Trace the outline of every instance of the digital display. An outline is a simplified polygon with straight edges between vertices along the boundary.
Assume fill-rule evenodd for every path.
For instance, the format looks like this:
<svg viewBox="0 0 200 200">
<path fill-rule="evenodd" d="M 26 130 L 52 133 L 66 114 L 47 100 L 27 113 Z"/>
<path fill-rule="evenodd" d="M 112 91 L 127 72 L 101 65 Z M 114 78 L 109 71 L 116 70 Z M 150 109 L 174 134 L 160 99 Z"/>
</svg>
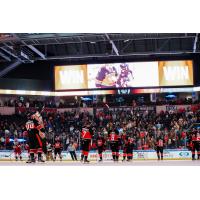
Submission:
<svg viewBox="0 0 200 200">
<path fill-rule="evenodd" d="M 158 62 L 159 74 L 159 86 L 182 86 L 193 85 L 193 64 L 191 60 L 187 60 L 185 61 L 164 61 Z"/>
<path fill-rule="evenodd" d="M 138 62 L 115 63 L 103 64 L 86 64 L 82 65 L 60 66 L 55 66 L 55 90 L 61 90 L 86 89 L 111 88 L 125 88 L 148 87 L 177 86 L 182 86 L 193 85 L 193 64 L 191 60 L 184 60 L 180 61 L 172 61 Z"/>
<path fill-rule="evenodd" d="M 100 64 L 92 65 L 88 65 L 88 89 L 97 88 L 117 88 L 136 87 L 140 87 L 159 86 L 158 73 L 158 67 L 157 62 L 140 62 L 136 63 L 124 63 L 106 64 L 104 65 Z"/>
</svg>

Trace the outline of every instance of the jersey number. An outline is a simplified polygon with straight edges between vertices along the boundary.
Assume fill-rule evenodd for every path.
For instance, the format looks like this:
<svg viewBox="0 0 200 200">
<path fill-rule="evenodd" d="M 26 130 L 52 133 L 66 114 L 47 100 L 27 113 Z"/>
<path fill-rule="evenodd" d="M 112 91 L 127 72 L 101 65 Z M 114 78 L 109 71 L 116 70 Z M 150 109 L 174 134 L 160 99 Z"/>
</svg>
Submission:
<svg viewBox="0 0 200 200">
<path fill-rule="evenodd" d="M 113 134 L 111 134 L 111 141 L 114 141 L 115 139 L 115 135 Z"/>
<path fill-rule="evenodd" d="M 29 130 L 30 129 L 34 129 L 34 124 L 33 123 L 30 123 L 26 124 L 26 129 Z"/>
</svg>

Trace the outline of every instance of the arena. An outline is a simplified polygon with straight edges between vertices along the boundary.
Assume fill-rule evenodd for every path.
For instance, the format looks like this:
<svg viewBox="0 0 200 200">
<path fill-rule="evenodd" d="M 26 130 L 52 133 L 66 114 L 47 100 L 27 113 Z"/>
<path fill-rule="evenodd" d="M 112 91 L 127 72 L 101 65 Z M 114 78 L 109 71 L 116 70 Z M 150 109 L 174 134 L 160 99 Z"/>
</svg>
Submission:
<svg viewBox="0 0 200 200">
<path fill-rule="evenodd" d="M 198 52 L 200 47 L 197 33 L 166 34 L 162 33 L 142 34 L 108 33 L 85 34 L 21 33 L 0 34 L 0 120 L 0 165 L 17 166 L 29 165 L 48 166 L 77 166 L 84 165 L 81 160 L 92 166 L 198 166 L 200 156 L 200 103 L 199 96 L 200 86 L 199 70 L 200 61 Z M 30 129 L 37 132 L 35 138 L 30 137 Z M 35 124 L 29 123 L 31 119 Z M 25 162 L 32 159 L 30 163 Z"/>
</svg>

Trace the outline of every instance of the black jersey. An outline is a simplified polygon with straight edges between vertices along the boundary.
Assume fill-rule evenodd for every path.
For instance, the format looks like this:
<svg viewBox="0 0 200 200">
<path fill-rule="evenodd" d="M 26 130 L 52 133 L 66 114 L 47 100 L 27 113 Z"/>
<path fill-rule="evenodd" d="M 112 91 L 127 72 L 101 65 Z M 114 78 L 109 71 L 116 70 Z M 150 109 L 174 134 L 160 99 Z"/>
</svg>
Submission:
<svg viewBox="0 0 200 200">
<path fill-rule="evenodd" d="M 105 142 L 104 138 L 102 137 L 97 137 L 97 147 L 103 147 Z"/>
<path fill-rule="evenodd" d="M 37 120 L 32 119 L 27 121 L 25 126 L 27 131 L 29 134 L 32 133 L 38 133 L 38 129 L 40 129 L 40 126 Z"/>
</svg>

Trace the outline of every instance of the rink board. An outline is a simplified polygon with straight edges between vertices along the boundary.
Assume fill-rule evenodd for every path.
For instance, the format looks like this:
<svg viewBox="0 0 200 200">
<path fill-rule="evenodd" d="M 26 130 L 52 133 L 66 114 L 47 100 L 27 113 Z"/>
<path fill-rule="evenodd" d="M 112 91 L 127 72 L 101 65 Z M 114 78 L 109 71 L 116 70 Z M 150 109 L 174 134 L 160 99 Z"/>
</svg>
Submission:
<svg viewBox="0 0 200 200">
<path fill-rule="evenodd" d="M 192 156 L 191 151 L 185 150 L 176 149 L 170 150 L 172 149 L 165 149 L 164 152 L 163 157 L 164 155 L 164 159 L 175 160 L 184 160 L 191 159 Z M 133 160 L 152 160 L 157 159 L 157 155 L 155 150 L 136 150 L 138 151 L 133 151 Z M 3 160 L 3 161 L 8 160 L 14 160 L 15 158 L 14 152 L 13 151 L 3 150 L 5 151 L 0 151 L 0 161 Z M 97 152 L 98 151 L 90 151 L 89 155 L 89 159 L 94 161 L 98 159 L 99 159 Z M 103 154 L 103 159 L 106 160 L 110 160 L 112 159 L 112 155 L 111 151 L 105 151 Z M 65 161 L 71 160 L 71 157 L 69 153 L 63 150 L 62 155 L 63 160 L 67 160 Z M 22 158 L 25 159 L 29 158 L 28 157 L 27 151 L 22 153 Z M 76 152 L 78 159 L 80 159 L 80 151 L 78 151 Z M 123 155 L 123 151 L 120 151 L 120 159 L 122 159 Z"/>
</svg>

